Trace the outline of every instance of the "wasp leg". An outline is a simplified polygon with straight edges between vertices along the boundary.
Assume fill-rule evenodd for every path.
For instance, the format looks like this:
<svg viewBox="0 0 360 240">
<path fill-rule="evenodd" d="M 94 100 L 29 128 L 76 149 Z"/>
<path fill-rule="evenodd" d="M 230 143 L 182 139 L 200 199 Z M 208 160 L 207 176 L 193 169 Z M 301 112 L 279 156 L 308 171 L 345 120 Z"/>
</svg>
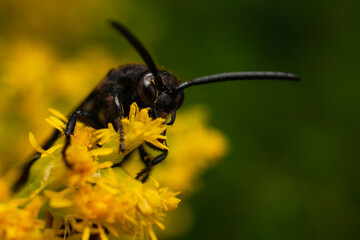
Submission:
<svg viewBox="0 0 360 240">
<path fill-rule="evenodd" d="M 114 122 L 117 129 L 115 130 L 118 130 L 120 135 L 120 145 L 119 149 L 122 153 L 123 152 L 125 151 L 124 140 L 124 132 L 122 122 L 121 120 L 123 115 L 123 108 L 118 95 L 119 94 L 115 94 L 113 103 L 115 108 L 116 117 Z"/>
<path fill-rule="evenodd" d="M 149 173 L 152 168 L 152 167 L 161 162 L 166 158 L 168 154 L 168 150 L 161 150 L 164 152 L 154 158 L 152 161 L 147 163 L 145 168 L 143 169 L 137 174 L 136 179 L 138 180 L 145 174 L 146 174 L 142 179 L 141 181 L 144 182 L 146 181 L 149 175 Z"/>
<path fill-rule="evenodd" d="M 141 159 L 145 165 L 146 166 L 148 166 L 149 162 L 151 162 L 151 158 L 147 152 L 145 150 L 142 144 L 139 148 L 139 151 Z"/>
<path fill-rule="evenodd" d="M 62 151 L 62 155 L 65 163 L 68 168 L 71 168 L 71 165 L 66 158 L 66 149 L 69 147 L 71 138 L 70 137 L 73 133 L 75 129 L 76 122 L 79 117 L 90 120 L 97 125 L 101 126 L 102 125 L 98 119 L 97 119 L 91 114 L 85 111 L 79 110 L 78 110 L 71 114 L 71 115 L 67 123 L 66 128 L 64 133 L 66 138 L 65 145 Z"/>
<path fill-rule="evenodd" d="M 146 167 L 140 172 L 138 174 L 136 178 L 136 179 L 140 179 L 141 175 L 146 174 L 142 179 L 142 182 L 145 182 L 149 176 L 150 171 L 152 167 L 153 166 L 159 163 L 165 159 L 167 155 L 167 150 L 163 150 L 159 149 L 151 144 L 150 143 L 146 143 L 149 147 L 163 151 L 163 153 L 156 157 L 155 158 L 150 156 L 145 150 L 144 148 L 144 144 L 139 147 L 139 151 L 141 159 L 145 165 Z M 160 134 L 164 136 L 166 135 L 166 130 L 165 130 Z M 166 145 L 166 140 L 158 140 L 160 141 Z"/>
<path fill-rule="evenodd" d="M 151 162 L 151 160 L 154 158 L 150 156 L 145 150 L 142 144 L 138 149 L 139 149 L 139 151 L 140 157 L 142 161 L 145 165 L 147 168 Z M 147 181 L 145 180 L 147 179 L 149 175 L 149 170 L 143 178 L 143 181 Z"/>
</svg>

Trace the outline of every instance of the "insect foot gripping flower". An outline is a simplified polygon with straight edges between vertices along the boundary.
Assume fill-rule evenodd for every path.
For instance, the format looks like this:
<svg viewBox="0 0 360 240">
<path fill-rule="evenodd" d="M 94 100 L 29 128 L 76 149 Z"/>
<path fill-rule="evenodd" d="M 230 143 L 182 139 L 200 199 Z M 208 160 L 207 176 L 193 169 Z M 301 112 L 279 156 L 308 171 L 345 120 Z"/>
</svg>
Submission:
<svg viewBox="0 0 360 240">
<path fill-rule="evenodd" d="M 161 134 L 165 129 L 164 119 L 151 119 L 148 114 L 149 109 L 140 110 L 134 103 L 130 109 L 129 119 L 123 119 L 126 153 L 119 152 L 119 135 L 110 124 L 107 129 L 96 130 L 78 122 L 66 154 L 67 159 L 73 167 L 69 170 L 64 163 L 61 152 L 64 146 L 65 138 L 61 137 L 49 150 L 42 149 L 31 133 L 29 136 L 30 142 L 36 150 L 42 153 L 31 169 L 29 179 L 23 190 L 15 196 L 19 199 L 35 199 L 39 197 L 44 200 L 33 213 L 38 227 L 33 229 L 40 237 L 27 239 L 76 239 L 87 240 L 91 238 L 110 239 L 117 239 L 123 235 L 127 235 L 133 238 L 148 239 L 157 239 L 153 229 L 154 225 L 164 230 L 163 220 L 166 212 L 176 209 L 180 201 L 176 196 L 179 194 L 162 187 L 152 177 L 145 183 L 136 180 L 124 170 L 118 167 L 110 167 L 115 163 L 119 162 L 125 155 L 138 147 L 146 141 L 160 148 L 168 148 L 156 139 L 166 139 Z M 56 111 L 51 110 L 55 116 L 47 119 L 50 124 L 62 132 L 65 127 L 66 117 Z M 19 209 L 20 203 L 13 208 L 23 211 L 31 204 L 26 205 L 24 209 Z M 10 229 L 9 223 L 5 222 L 5 230 Z M 41 206 L 41 215 L 37 216 Z"/>
</svg>

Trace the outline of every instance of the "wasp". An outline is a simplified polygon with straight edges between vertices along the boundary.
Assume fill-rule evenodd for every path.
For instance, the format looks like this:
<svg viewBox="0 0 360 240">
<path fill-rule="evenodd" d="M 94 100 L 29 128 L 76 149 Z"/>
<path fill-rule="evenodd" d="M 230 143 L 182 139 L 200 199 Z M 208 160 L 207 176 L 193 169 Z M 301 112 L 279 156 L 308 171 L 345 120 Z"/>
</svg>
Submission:
<svg viewBox="0 0 360 240">
<path fill-rule="evenodd" d="M 125 151 L 124 140 L 124 133 L 121 118 L 129 116 L 130 106 L 135 101 L 140 109 L 145 108 L 150 108 L 149 115 L 154 119 L 159 117 L 170 120 L 164 124 L 171 125 L 175 122 L 176 116 L 176 112 L 181 106 L 184 100 L 184 90 L 190 86 L 219 82 L 237 80 L 282 80 L 299 81 L 300 79 L 297 75 L 289 73 L 277 72 L 230 72 L 211 75 L 196 78 L 190 81 L 180 82 L 177 77 L 167 71 L 159 69 L 149 53 L 144 46 L 125 26 L 118 22 L 114 21 L 110 21 L 111 26 L 121 34 L 135 49 L 141 57 L 145 64 L 127 64 L 110 70 L 105 77 L 95 89 L 69 116 L 65 131 L 66 142 L 62 152 L 63 158 L 68 168 L 71 168 L 71 164 L 66 160 L 65 152 L 70 143 L 70 137 L 73 133 L 77 121 L 81 121 L 90 126 L 97 128 L 107 127 L 108 123 L 112 123 L 115 129 L 119 132 L 120 144 L 119 151 Z M 137 174 L 136 178 L 145 181 L 149 173 L 153 166 L 163 161 L 168 156 L 168 151 L 151 146 L 162 153 L 153 158 L 148 158 L 144 146 L 140 146 L 138 150 L 145 167 Z M 53 144 L 60 134 L 57 130 L 42 147 L 46 150 Z M 24 173 L 20 181 L 24 182 L 28 175 L 29 170 L 32 164 L 40 155 L 35 155 L 25 168 Z M 144 143 L 150 145 L 150 143 Z"/>
</svg>

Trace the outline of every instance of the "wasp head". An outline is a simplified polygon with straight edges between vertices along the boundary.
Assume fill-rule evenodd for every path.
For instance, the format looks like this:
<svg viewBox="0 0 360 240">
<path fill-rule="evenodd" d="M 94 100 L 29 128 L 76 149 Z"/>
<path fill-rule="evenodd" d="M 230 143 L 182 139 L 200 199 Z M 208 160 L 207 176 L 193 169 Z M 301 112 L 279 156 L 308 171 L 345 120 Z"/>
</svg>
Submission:
<svg viewBox="0 0 360 240">
<path fill-rule="evenodd" d="M 150 71 L 143 74 L 138 83 L 137 90 L 140 99 L 145 106 L 151 106 L 151 113 L 153 118 L 161 117 L 166 119 L 171 112 L 171 120 L 166 124 L 171 125 L 174 123 L 176 115 L 176 111 L 182 104 L 184 99 L 184 95 L 183 91 L 178 91 L 179 80 L 171 74 L 165 71 L 158 71 L 159 75 L 156 79 Z"/>
</svg>

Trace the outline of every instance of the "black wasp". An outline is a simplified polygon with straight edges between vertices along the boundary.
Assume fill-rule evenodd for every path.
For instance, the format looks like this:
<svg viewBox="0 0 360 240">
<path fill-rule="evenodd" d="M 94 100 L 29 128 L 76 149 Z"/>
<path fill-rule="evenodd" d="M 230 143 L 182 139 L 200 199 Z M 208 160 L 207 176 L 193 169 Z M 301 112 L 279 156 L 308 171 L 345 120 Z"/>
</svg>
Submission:
<svg viewBox="0 0 360 240">
<path fill-rule="evenodd" d="M 109 71 L 107 75 L 87 98 L 76 109 L 70 116 L 65 130 L 66 142 L 63 152 L 63 157 L 67 166 L 71 168 L 65 157 L 65 151 L 70 143 L 70 136 L 74 132 L 76 121 L 79 120 L 95 128 L 99 128 L 106 127 L 108 123 L 112 123 L 115 129 L 119 132 L 120 138 L 120 151 L 124 151 L 124 134 L 121 119 L 128 116 L 131 103 L 136 102 L 140 109 L 150 107 L 150 114 L 152 118 L 161 117 L 165 119 L 171 114 L 170 121 L 165 124 L 172 125 L 176 117 L 176 112 L 182 105 L 184 98 L 184 90 L 190 86 L 224 81 L 260 79 L 269 80 L 284 80 L 299 81 L 299 77 L 293 74 L 280 72 L 235 72 L 223 73 L 196 78 L 191 81 L 181 82 L 174 76 L 167 71 L 159 70 L 148 52 L 142 44 L 128 29 L 118 22 L 110 21 L 111 25 L 125 37 L 143 59 L 146 65 L 138 64 L 128 64 Z M 148 155 L 141 145 L 138 150 L 146 167 L 138 173 L 136 178 L 145 181 L 151 168 L 165 159 L 169 151 L 157 149 L 163 153 L 153 158 L 147 158 Z M 26 180 L 30 166 L 40 155 L 35 155 L 26 167 L 22 178 L 19 183 Z M 44 146 L 44 149 L 48 149 L 59 136 L 59 132 L 55 132 Z M 99 116 L 105 116 L 102 121 Z"/>
</svg>

